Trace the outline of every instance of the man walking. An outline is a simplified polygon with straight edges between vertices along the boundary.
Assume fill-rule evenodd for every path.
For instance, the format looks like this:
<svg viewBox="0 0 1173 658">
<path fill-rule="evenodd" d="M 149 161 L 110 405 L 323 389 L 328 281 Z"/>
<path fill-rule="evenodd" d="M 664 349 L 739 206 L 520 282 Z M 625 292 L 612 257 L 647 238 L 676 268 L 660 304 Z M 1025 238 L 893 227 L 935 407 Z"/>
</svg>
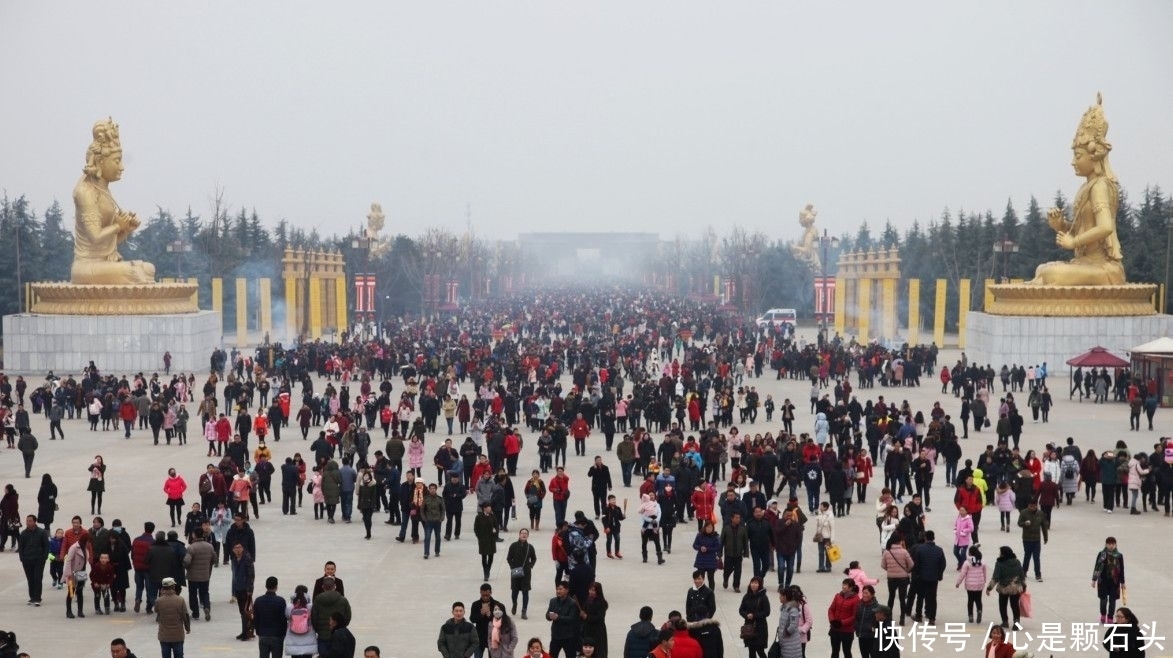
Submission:
<svg viewBox="0 0 1173 658">
<path fill-rule="evenodd" d="M 452 617 L 442 625 L 437 642 L 437 648 L 443 658 L 471 658 L 478 650 L 480 645 L 476 629 L 473 624 L 465 619 L 465 608 L 462 602 L 457 601 L 452 604 Z"/>
<path fill-rule="evenodd" d="M 158 626 L 157 637 L 160 644 L 162 658 L 184 658 L 184 645 L 186 634 L 190 633 L 190 619 L 186 602 L 176 593 L 177 585 L 175 579 L 169 577 L 162 580 L 158 599 L 155 603 L 156 620 Z"/>
<path fill-rule="evenodd" d="M 1024 574 L 1028 572 L 1033 556 L 1035 577 L 1038 582 L 1044 581 L 1041 575 L 1041 545 L 1048 540 L 1049 523 L 1043 513 L 1039 508 L 1037 500 L 1032 499 L 1026 509 L 1020 512 L 1017 524 L 1022 529 L 1023 555 L 1022 566 Z"/>
<path fill-rule="evenodd" d="M 594 463 L 588 470 L 587 476 L 591 481 L 591 488 L 595 519 L 600 519 L 601 512 L 607 506 L 607 496 L 612 488 L 612 482 L 609 469 L 604 463 L 601 456 L 595 456 Z"/>
<path fill-rule="evenodd" d="M 25 477 L 29 479 L 36 451 L 39 446 L 37 440 L 28 428 L 20 428 L 20 437 L 17 443 L 17 448 L 22 454 L 24 465 Z"/>
<path fill-rule="evenodd" d="M 914 621 L 919 622 L 926 620 L 930 626 L 935 625 L 937 609 L 937 590 L 946 568 L 947 562 L 943 549 L 935 544 L 935 531 L 927 530 L 924 535 L 925 541 L 916 545 L 911 552 L 914 566 L 911 572 L 911 588 L 908 607 L 913 608 L 912 600 L 915 598 Z"/>
<path fill-rule="evenodd" d="M 278 586 L 278 581 L 277 577 L 269 576 L 265 583 L 266 593 L 255 600 L 252 607 L 252 613 L 254 629 L 258 639 L 259 658 L 282 658 L 284 639 L 287 630 L 286 611 L 286 601 L 276 593 Z"/>
<path fill-rule="evenodd" d="M 44 567 L 49 551 L 49 537 L 47 531 L 37 525 L 37 516 L 29 515 L 25 518 L 26 526 L 21 532 L 18 539 L 18 552 L 27 581 L 29 598 L 28 604 L 39 607 L 41 603 Z"/>
<path fill-rule="evenodd" d="M 214 549 L 203 534 L 193 534 L 183 559 L 187 575 L 187 583 L 189 590 L 189 605 L 193 619 L 198 619 L 201 605 L 203 608 L 205 621 L 210 621 L 210 599 L 209 584 L 212 571 L 217 559 Z"/>
<path fill-rule="evenodd" d="M 336 612 L 341 613 L 348 623 L 352 617 L 351 607 L 348 600 L 336 589 L 336 584 L 333 578 L 327 577 L 322 582 L 323 592 L 313 598 L 311 613 L 311 623 L 317 635 L 318 641 L 318 653 L 322 655 L 329 655 L 331 637 L 334 629 L 330 624 L 330 618 Z"/>
<path fill-rule="evenodd" d="M 254 559 L 241 543 L 234 543 L 231 550 L 232 574 L 231 580 L 233 596 L 238 605 L 238 611 L 240 615 L 242 632 L 235 638 L 242 641 L 253 639 L 254 634 L 249 616 L 254 588 L 255 578 L 255 572 Z"/>
</svg>

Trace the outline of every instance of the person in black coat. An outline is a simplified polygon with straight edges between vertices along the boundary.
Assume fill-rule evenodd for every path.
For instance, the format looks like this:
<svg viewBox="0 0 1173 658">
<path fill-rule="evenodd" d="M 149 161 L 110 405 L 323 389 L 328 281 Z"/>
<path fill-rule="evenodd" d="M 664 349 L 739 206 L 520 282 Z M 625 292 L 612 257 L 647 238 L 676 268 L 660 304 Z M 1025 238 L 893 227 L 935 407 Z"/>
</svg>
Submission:
<svg viewBox="0 0 1173 658">
<path fill-rule="evenodd" d="M 947 566 L 947 560 L 942 549 L 935 544 L 935 532 L 929 529 L 925 534 L 925 542 L 918 544 L 910 551 L 914 564 L 911 574 L 909 601 L 909 608 L 913 607 L 912 601 L 915 600 L 915 611 L 912 619 L 918 622 L 922 622 L 922 609 L 930 625 L 935 624 L 937 608 L 937 589 Z"/>
<path fill-rule="evenodd" d="M 291 457 L 286 457 L 281 467 L 281 476 L 282 510 L 283 515 L 297 514 L 296 496 L 300 483 L 299 468 Z"/>
</svg>

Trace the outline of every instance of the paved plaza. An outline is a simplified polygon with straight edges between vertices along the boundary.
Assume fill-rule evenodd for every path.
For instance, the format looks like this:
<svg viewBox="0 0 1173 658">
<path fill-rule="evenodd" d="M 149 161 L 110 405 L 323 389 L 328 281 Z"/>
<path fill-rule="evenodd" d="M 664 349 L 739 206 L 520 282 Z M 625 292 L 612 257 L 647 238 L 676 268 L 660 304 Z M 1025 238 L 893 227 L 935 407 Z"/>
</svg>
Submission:
<svg viewBox="0 0 1173 658">
<path fill-rule="evenodd" d="M 309 502 L 295 518 L 280 515 L 278 474 L 277 504 L 266 504 L 252 524 L 257 536 L 257 596 L 267 575 L 280 578 L 279 594 L 288 597 L 296 584 L 312 585 L 326 560 L 336 561 L 355 615 L 351 627 L 360 647 L 379 644 L 385 656 L 435 656 L 436 635 L 454 600 L 475 600 L 482 579 L 471 523 L 475 499 L 467 498 L 462 540 L 442 544 L 442 557 L 423 560 L 423 546 L 393 541 L 398 528 L 382 524 L 386 515 L 376 516 L 375 539 L 365 542 L 357 511 L 354 524 L 315 522 Z M 1074 505 L 1055 508 L 1050 540 L 1042 549 L 1043 583 L 1028 581 L 1036 610 L 1016 639 L 1042 656 L 1101 652 L 1098 626 L 1090 637 L 1077 638 L 1099 615 L 1090 579 L 1095 556 L 1107 535 L 1116 536 L 1127 563 L 1128 603 L 1152 635 L 1165 636 L 1173 625 L 1169 599 L 1173 578 L 1167 562 L 1173 522 L 1158 511 L 1139 516 L 1102 513 L 1100 503 L 1086 503 L 1081 492 Z M 40 473 L 51 472 L 61 493 L 55 527 L 66 527 L 76 513 L 90 526 L 87 465 L 99 453 L 108 465 L 103 516 L 107 524 L 119 517 L 134 537 L 148 519 L 169 530 L 162 486 L 168 467 L 175 467 L 189 484 L 189 504 L 207 459 L 192 405 L 193 419 L 189 446 L 152 446 L 149 430 L 137 430 L 125 441 L 120 431 L 90 432 L 84 420 L 65 421 L 65 441 L 50 441 L 46 418 L 34 417 L 33 430 L 40 443 L 32 478 L 25 480 L 19 452 L 0 448 L 0 483 L 14 483 L 21 496 L 21 514 L 34 513 Z M 15 630 L 22 649 L 35 658 L 92 658 L 109 655 L 109 639 L 122 636 L 140 658 L 158 655 L 154 617 L 131 612 L 66 620 L 64 592 L 46 588 L 42 608 L 28 607 L 24 576 L 15 553 L 0 553 L 0 628 Z M 657 625 L 673 610 L 683 610 L 693 564 L 692 523 L 676 527 L 674 551 L 663 566 L 640 563 L 637 490 L 617 486 L 615 492 L 629 507 L 622 537 L 624 560 L 608 560 L 601 548 L 597 576 L 611 605 L 607 617 L 611 657 L 621 657 L 624 636 L 642 604 L 653 606 Z M 1050 379 L 1055 402 L 1048 424 L 1032 423 L 1028 413 L 1022 439 L 1022 453 L 1073 436 L 1082 451 L 1107 449 L 1123 438 L 1132 450 L 1150 451 L 1159 436 L 1173 432 L 1173 410 L 1158 409 L 1154 431 L 1128 432 L 1127 405 L 1068 401 L 1065 374 Z M 836 539 L 844 555 L 830 574 L 817 574 L 810 527 L 805 535 L 803 570 L 794 580 L 804 588 L 816 618 L 807 656 L 829 656 L 826 609 L 840 585 L 847 562 L 857 559 L 878 584 L 879 599 L 887 599 L 872 504 L 882 484 L 873 478 L 866 505 L 856 505 L 849 517 L 836 519 Z M 188 656 L 254 656 L 257 643 L 234 640 L 240 628 L 236 607 L 229 604 L 229 568 L 219 568 L 212 577 L 212 622 L 195 621 L 185 647 Z M 519 655 L 526 639 L 538 636 L 548 645 L 550 626 L 543 618 L 555 574 L 549 552 L 554 510 L 547 504 L 541 530 L 530 536 L 538 551 L 528 620 L 519 619 Z M 963 648 L 939 637 L 932 649 L 905 644 L 904 656 L 928 653 L 978 655 L 986 626 L 965 625 L 965 591 L 952 587 L 956 574 L 950 567 L 940 588 L 938 626 L 960 624 Z M 956 421 L 961 401 L 940 393 L 940 382 L 933 375 L 918 388 L 855 390 L 861 402 L 878 394 L 927 412 L 937 400 Z M 617 485 L 621 485 L 617 459 L 603 451 L 601 434 L 588 438 L 588 456 L 567 458 L 572 492 L 569 510 L 591 508 L 586 472 L 594 454 L 605 454 Z M 769 377 L 745 381 L 779 401 L 789 397 L 797 407 L 796 432 L 812 432 L 807 382 Z M 952 552 L 953 494 L 939 474 L 934 485 L 927 527 L 934 529 L 947 556 Z M 724 631 L 726 656 L 747 655 L 736 634 L 742 622 L 736 611 L 742 595 L 723 590 L 717 581 L 717 616 Z M 998 533 L 995 512 L 984 515 L 980 536 L 986 563 L 992 567 L 1000 545 L 1010 545 L 1022 557 L 1020 532 Z M 523 505 L 496 557 L 491 580 L 497 600 L 509 601 L 509 578 L 503 551 L 526 523 Z M 297 431 L 286 431 L 280 443 L 269 442 L 277 465 L 296 451 L 311 454 Z M 535 435 L 528 432 L 515 484 L 517 490 L 537 461 Z M 973 458 L 996 438 L 989 429 L 962 442 L 965 458 Z M 763 412 L 755 425 L 741 426 L 744 433 L 779 432 L 780 424 L 767 424 Z M 998 622 L 997 596 L 985 597 L 985 622 Z M 1148 650 L 1148 657 L 1173 656 L 1173 638 Z M 938 363 L 952 365 L 960 353 L 946 349 Z M 1051 636 L 1056 649 L 1038 651 L 1045 635 Z M 428 435 L 428 457 L 435 451 L 436 435 Z M 374 432 L 372 450 L 382 447 L 381 433 Z M 435 469 L 424 466 L 425 481 L 434 481 Z M 742 587 L 749 580 L 750 562 L 746 560 Z M 776 574 L 770 572 L 767 585 L 773 592 Z"/>
</svg>

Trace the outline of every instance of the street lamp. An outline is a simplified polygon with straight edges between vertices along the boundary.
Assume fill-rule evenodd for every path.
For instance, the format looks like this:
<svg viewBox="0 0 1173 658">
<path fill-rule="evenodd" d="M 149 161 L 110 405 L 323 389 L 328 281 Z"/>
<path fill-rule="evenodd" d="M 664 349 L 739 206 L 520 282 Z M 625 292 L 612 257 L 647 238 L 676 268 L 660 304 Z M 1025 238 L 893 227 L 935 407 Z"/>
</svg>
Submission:
<svg viewBox="0 0 1173 658">
<path fill-rule="evenodd" d="M 823 233 L 818 239 L 821 249 L 821 265 L 822 285 L 820 288 L 820 305 L 822 312 L 817 320 L 824 327 L 827 321 L 827 317 L 831 311 L 828 307 L 829 296 L 827 293 L 828 287 L 828 268 L 829 254 L 828 252 L 830 248 L 838 249 L 840 244 L 839 237 L 829 236 L 828 231 L 825 227 Z"/>
<path fill-rule="evenodd" d="M 1007 266 L 1009 255 L 1015 253 L 1019 252 L 1019 246 L 1014 240 L 1005 239 L 995 242 L 993 246 L 993 252 L 1002 254 L 1002 275 L 1001 279 L 1003 283 L 1008 282 L 1008 266 Z"/>
<path fill-rule="evenodd" d="M 183 280 L 183 254 L 192 252 L 192 244 L 178 239 L 166 244 L 166 251 L 169 253 L 174 253 L 178 254 L 177 259 L 178 278 Z"/>
</svg>

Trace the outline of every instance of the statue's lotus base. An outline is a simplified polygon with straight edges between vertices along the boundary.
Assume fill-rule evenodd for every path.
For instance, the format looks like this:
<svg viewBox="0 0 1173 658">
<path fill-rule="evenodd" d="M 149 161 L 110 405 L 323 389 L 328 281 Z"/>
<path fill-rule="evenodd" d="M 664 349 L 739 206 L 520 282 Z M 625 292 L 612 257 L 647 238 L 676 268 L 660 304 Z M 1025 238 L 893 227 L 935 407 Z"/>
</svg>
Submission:
<svg viewBox="0 0 1173 658">
<path fill-rule="evenodd" d="M 994 299 L 985 310 L 986 314 L 1002 316 L 1051 317 L 1136 317 L 1156 314 L 1154 299 L 1158 289 L 1155 284 L 1130 284 L 1095 286 L 1071 286 L 1015 284 L 996 284 L 989 287 Z"/>
<path fill-rule="evenodd" d="M 65 282 L 31 283 L 30 309 L 32 313 L 58 315 L 161 315 L 195 313 L 199 311 L 197 300 L 198 285 L 194 283 L 162 283 L 106 285 L 74 284 Z"/>
<path fill-rule="evenodd" d="M 50 370 L 60 376 L 77 375 L 92 359 L 102 373 L 124 374 L 164 372 L 163 354 L 169 351 L 172 356 L 172 372 L 206 372 L 211 352 L 222 343 L 221 313 L 215 311 L 201 311 L 193 313 L 144 315 L 15 314 L 3 317 L 4 343 L 3 365 L 6 373 L 43 376 Z"/>
</svg>

